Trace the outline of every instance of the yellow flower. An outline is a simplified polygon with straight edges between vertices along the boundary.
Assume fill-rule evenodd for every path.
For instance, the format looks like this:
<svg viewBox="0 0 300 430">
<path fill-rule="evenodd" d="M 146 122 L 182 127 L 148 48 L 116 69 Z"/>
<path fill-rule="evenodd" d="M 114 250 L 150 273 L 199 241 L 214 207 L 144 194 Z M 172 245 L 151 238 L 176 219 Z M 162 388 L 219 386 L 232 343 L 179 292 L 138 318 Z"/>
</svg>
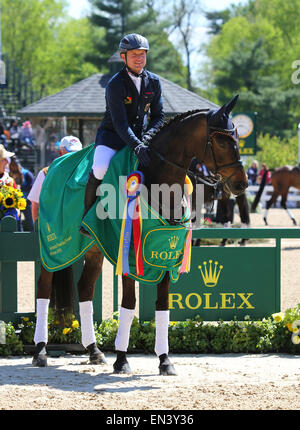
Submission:
<svg viewBox="0 0 300 430">
<path fill-rule="evenodd" d="M 15 197 L 11 194 L 10 194 L 4 198 L 3 203 L 4 207 L 7 208 L 11 208 L 15 207 L 16 202 Z"/>
<path fill-rule="evenodd" d="M 20 198 L 18 202 L 18 209 L 23 210 L 26 208 L 27 203 L 25 199 L 24 198 Z"/>
<path fill-rule="evenodd" d="M 272 314 L 273 320 L 274 318 L 275 322 L 279 322 L 283 320 L 284 316 L 285 315 L 281 312 L 277 313 Z"/>
<path fill-rule="evenodd" d="M 299 343 L 300 345 L 300 336 L 294 336 L 293 335 L 292 340 L 293 343 L 298 345 Z"/>
<path fill-rule="evenodd" d="M 71 328 L 64 328 L 63 331 L 63 335 L 65 335 L 73 331 L 72 330 Z"/>
<path fill-rule="evenodd" d="M 79 322 L 76 320 L 75 319 L 72 323 L 72 328 L 75 329 L 79 327 Z"/>
<path fill-rule="evenodd" d="M 23 317 L 23 321 L 29 321 L 29 318 L 27 317 Z"/>
<path fill-rule="evenodd" d="M 1 202 L 2 201 L 4 197 L 2 193 L 0 191 L 0 204 Z"/>
<path fill-rule="evenodd" d="M 292 332 L 293 330 L 291 326 L 293 325 L 291 323 L 287 323 L 289 324 L 286 324 L 286 326 L 288 329 L 288 330 Z"/>
</svg>

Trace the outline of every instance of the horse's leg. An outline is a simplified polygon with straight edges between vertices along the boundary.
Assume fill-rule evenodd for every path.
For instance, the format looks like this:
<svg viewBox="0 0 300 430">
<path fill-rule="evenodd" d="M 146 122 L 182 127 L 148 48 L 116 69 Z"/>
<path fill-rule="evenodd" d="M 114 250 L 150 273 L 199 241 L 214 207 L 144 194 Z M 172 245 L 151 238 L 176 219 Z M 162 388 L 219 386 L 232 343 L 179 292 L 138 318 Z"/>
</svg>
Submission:
<svg viewBox="0 0 300 430">
<path fill-rule="evenodd" d="M 242 194 L 236 197 L 236 201 L 238 205 L 241 222 L 241 228 L 247 228 L 250 224 L 249 206 L 247 198 L 245 193 Z M 244 238 L 240 240 L 239 245 L 241 246 L 245 246 L 248 239 Z"/>
<path fill-rule="evenodd" d="M 115 341 L 115 348 L 117 355 L 116 361 L 113 366 L 114 370 L 114 373 L 124 373 L 128 374 L 132 372 L 131 371 L 129 364 L 127 360 L 126 353 L 128 348 L 131 325 L 134 317 L 136 300 L 135 291 L 135 281 L 128 277 L 122 276 L 122 300 L 120 310 L 119 319 L 119 323 L 117 335 Z"/>
<path fill-rule="evenodd" d="M 103 263 L 103 255 L 99 250 L 95 244 L 85 255 L 85 264 L 80 278 L 78 282 L 79 307 L 81 324 L 82 340 L 82 345 L 88 350 L 91 364 L 105 364 L 106 362 L 104 355 L 97 347 L 94 329 L 93 314 L 93 302 L 92 302 L 94 294 L 95 284 L 101 272 Z"/>
<path fill-rule="evenodd" d="M 32 363 L 34 366 L 43 367 L 47 366 L 47 362 L 46 351 L 45 347 L 48 341 L 48 314 L 50 299 L 52 288 L 53 272 L 48 272 L 41 264 L 41 271 L 39 279 L 37 285 L 37 296 L 36 313 L 37 311 L 36 325 L 34 337 L 35 347 Z"/>
<path fill-rule="evenodd" d="M 271 197 L 266 203 L 266 208 L 263 219 L 264 219 L 265 225 L 268 225 L 267 218 L 269 209 L 276 201 L 280 193 L 274 191 Z"/>
<path fill-rule="evenodd" d="M 164 277 L 162 281 L 157 285 L 157 295 L 155 317 L 155 324 L 156 328 L 155 339 L 155 352 L 158 357 L 160 362 L 159 367 L 159 373 L 162 375 L 177 375 L 176 371 L 174 367 L 170 361 L 168 355 L 169 350 L 168 339 L 169 313 L 169 289 L 170 281 L 169 272 L 167 272 Z"/>
<path fill-rule="evenodd" d="M 281 206 L 281 207 L 285 209 L 292 221 L 294 225 L 297 225 L 297 223 L 293 215 L 289 209 L 287 207 L 287 199 L 288 193 L 284 193 L 283 195 L 282 193 Z"/>
</svg>

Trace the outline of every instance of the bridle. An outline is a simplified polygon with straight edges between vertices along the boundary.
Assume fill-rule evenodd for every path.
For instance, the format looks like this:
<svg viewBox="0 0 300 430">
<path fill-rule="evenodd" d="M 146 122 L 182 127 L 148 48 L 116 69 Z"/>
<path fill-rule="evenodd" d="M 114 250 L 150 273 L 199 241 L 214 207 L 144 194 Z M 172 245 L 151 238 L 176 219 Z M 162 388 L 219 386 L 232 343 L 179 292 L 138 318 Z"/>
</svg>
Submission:
<svg viewBox="0 0 300 430">
<path fill-rule="evenodd" d="M 216 189 L 219 188 L 220 184 L 225 185 L 236 172 L 238 169 L 242 169 L 243 165 L 238 151 L 238 138 L 237 131 L 236 127 L 229 129 L 225 129 L 214 127 L 208 127 L 207 137 L 203 155 L 203 160 L 205 159 L 206 151 L 208 150 L 213 166 L 212 172 L 214 176 L 211 176 L 209 180 L 204 179 L 204 176 L 197 174 L 189 169 L 177 163 L 173 162 L 169 160 L 165 157 L 151 145 L 149 147 L 150 151 L 152 152 L 162 161 L 185 172 L 185 174 L 193 177 L 195 181 L 199 181 L 208 186 L 213 187 Z M 226 164 L 218 165 L 216 161 L 215 155 L 213 149 L 213 140 L 216 134 L 222 134 L 234 140 L 234 147 L 236 156 L 236 160 L 234 162 Z M 229 177 L 225 178 L 219 173 L 222 170 L 228 168 L 235 168 L 236 168 L 232 174 Z M 204 161 L 199 161 L 200 165 Z"/>
<path fill-rule="evenodd" d="M 187 175 L 192 176 L 196 182 L 200 182 L 214 189 L 215 199 L 225 185 L 226 186 L 231 177 L 235 175 L 236 171 L 243 168 L 238 149 L 238 136 L 236 127 L 230 129 L 226 129 L 215 127 L 207 127 L 207 137 L 203 155 L 203 160 L 205 159 L 206 151 L 208 151 L 213 165 L 212 175 L 208 177 L 205 177 L 190 170 L 179 164 L 169 160 L 152 146 L 149 146 L 150 151 L 154 153 L 160 160 L 182 171 Z M 222 134 L 233 139 L 236 158 L 235 162 L 219 165 L 218 166 L 213 148 L 213 140 L 217 134 Z M 234 172 L 227 178 L 220 174 L 220 171 L 227 168 L 235 168 Z M 175 224 L 182 224 L 181 222 L 172 218 L 170 221 Z M 203 163 L 203 161 L 199 161 L 199 163 Z M 161 203 L 160 206 L 162 208 Z"/>
</svg>

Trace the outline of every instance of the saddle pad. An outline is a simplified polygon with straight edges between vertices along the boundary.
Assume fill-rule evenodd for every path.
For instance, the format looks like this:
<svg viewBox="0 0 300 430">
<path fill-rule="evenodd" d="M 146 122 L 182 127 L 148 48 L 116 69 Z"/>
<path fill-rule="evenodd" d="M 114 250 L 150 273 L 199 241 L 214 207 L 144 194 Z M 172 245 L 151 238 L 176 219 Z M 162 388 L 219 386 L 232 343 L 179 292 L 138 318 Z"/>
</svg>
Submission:
<svg viewBox="0 0 300 430">
<path fill-rule="evenodd" d="M 138 167 L 138 160 L 132 151 L 127 147 L 116 153 L 112 160 L 100 187 L 96 202 L 84 218 L 82 224 L 91 234 L 93 238 L 87 238 L 79 233 L 83 208 L 85 187 L 93 162 L 94 146 L 92 145 L 83 150 L 60 157 L 51 164 L 44 182 L 40 198 L 39 229 L 41 256 L 44 267 L 49 271 L 59 270 L 72 264 L 83 256 L 86 251 L 96 243 L 100 250 L 111 263 L 116 266 L 122 222 L 122 216 L 126 200 L 124 184 L 127 176 Z M 129 258 L 130 277 L 140 282 L 151 284 L 156 284 L 161 281 L 166 271 L 170 271 L 170 276 L 173 281 L 177 280 L 183 256 L 183 249 L 187 233 L 184 226 L 172 226 L 150 207 L 144 199 L 140 197 L 143 222 L 142 236 L 144 276 L 136 276 L 134 247 L 132 242 L 130 247 Z M 111 210 L 110 204 L 114 204 L 115 217 L 102 219 L 99 215 Z"/>
</svg>

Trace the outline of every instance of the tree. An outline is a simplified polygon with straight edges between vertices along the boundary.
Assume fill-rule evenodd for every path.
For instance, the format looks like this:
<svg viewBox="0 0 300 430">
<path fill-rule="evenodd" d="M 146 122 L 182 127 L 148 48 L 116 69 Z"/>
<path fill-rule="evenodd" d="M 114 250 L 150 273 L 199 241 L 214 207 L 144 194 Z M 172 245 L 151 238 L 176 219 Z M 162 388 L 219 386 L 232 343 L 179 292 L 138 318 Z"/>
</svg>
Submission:
<svg viewBox="0 0 300 430">
<path fill-rule="evenodd" d="M 92 6 L 92 13 L 89 18 L 91 23 L 97 28 L 102 29 L 105 33 L 105 37 L 95 41 L 95 50 L 98 52 L 86 58 L 98 67 L 107 67 L 108 60 L 118 49 L 119 43 L 121 39 L 125 34 L 134 33 L 139 33 L 148 38 L 150 46 L 150 50 L 147 61 L 147 67 L 152 71 L 180 85 L 185 85 L 184 73 L 185 71 L 180 55 L 168 39 L 168 35 L 164 30 L 166 23 L 158 18 L 159 14 L 155 9 L 154 1 L 133 0 L 89 0 Z"/>
<path fill-rule="evenodd" d="M 156 15 L 150 3 L 139 0 L 89 0 L 92 6 L 92 13 L 89 19 L 94 26 L 105 30 L 105 35 L 104 39 L 99 39 L 96 43 L 98 54 L 90 57 L 90 60 L 99 67 L 107 66 L 107 61 L 118 48 L 120 40 L 125 34 L 142 32 L 145 33 L 145 29 L 149 29 L 154 20 Z"/>
<path fill-rule="evenodd" d="M 253 2 L 248 1 L 248 13 L 245 13 L 246 9 L 238 16 L 233 17 L 223 24 L 219 33 L 211 38 L 206 51 L 209 59 L 207 66 L 207 76 L 210 76 L 210 94 L 214 95 L 220 104 L 233 94 L 240 92 L 239 110 L 249 111 L 254 110 L 258 112 L 260 130 L 271 135 L 289 136 L 295 133 L 295 127 L 299 117 L 300 111 L 297 101 L 299 97 L 299 88 L 291 83 L 291 76 L 293 71 L 291 67 L 297 48 L 296 41 L 299 41 L 299 32 L 295 34 L 288 27 L 289 18 L 286 12 L 286 6 L 280 6 L 280 2 L 276 0 L 265 1 L 257 0 L 253 6 Z M 298 3 L 295 7 L 297 12 L 300 5 L 300 1 L 296 0 L 293 4 Z M 282 10 L 274 12 L 274 6 Z M 282 24 L 280 20 L 280 14 L 282 17 Z"/>
<path fill-rule="evenodd" d="M 170 34 L 174 31 L 178 31 L 180 35 L 182 42 L 184 50 L 186 61 L 186 85 L 189 90 L 193 90 L 191 74 L 191 55 L 194 49 L 192 46 L 192 43 L 194 39 L 195 27 L 195 17 L 199 8 L 199 0 L 173 0 L 172 11 L 172 23 L 171 25 Z"/>
<path fill-rule="evenodd" d="M 87 62 L 85 58 L 86 54 L 93 51 L 94 47 L 90 40 L 95 36 L 95 32 L 91 27 L 87 19 L 75 20 L 68 17 L 65 9 L 67 4 L 65 0 L 32 0 L 28 1 L 20 0 L 2 0 L 2 28 L 3 50 L 33 85 L 34 90 L 40 92 L 43 88 L 43 96 L 60 90 L 69 85 L 98 71 L 92 64 Z M 97 31 L 97 38 L 102 36 Z"/>
<path fill-rule="evenodd" d="M 21 0 L 15 0 L 12 2 L 9 0 L 2 0 L 2 30 L 3 50 L 8 56 L 22 71 L 35 85 L 41 85 L 46 83 L 55 66 L 50 60 L 48 53 L 53 43 L 53 35 L 58 26 L 59 19 L 63 17 L 64 9 L 66 5 L 65 0 L 31 0 L 30 2 Z"/>
</svg>

